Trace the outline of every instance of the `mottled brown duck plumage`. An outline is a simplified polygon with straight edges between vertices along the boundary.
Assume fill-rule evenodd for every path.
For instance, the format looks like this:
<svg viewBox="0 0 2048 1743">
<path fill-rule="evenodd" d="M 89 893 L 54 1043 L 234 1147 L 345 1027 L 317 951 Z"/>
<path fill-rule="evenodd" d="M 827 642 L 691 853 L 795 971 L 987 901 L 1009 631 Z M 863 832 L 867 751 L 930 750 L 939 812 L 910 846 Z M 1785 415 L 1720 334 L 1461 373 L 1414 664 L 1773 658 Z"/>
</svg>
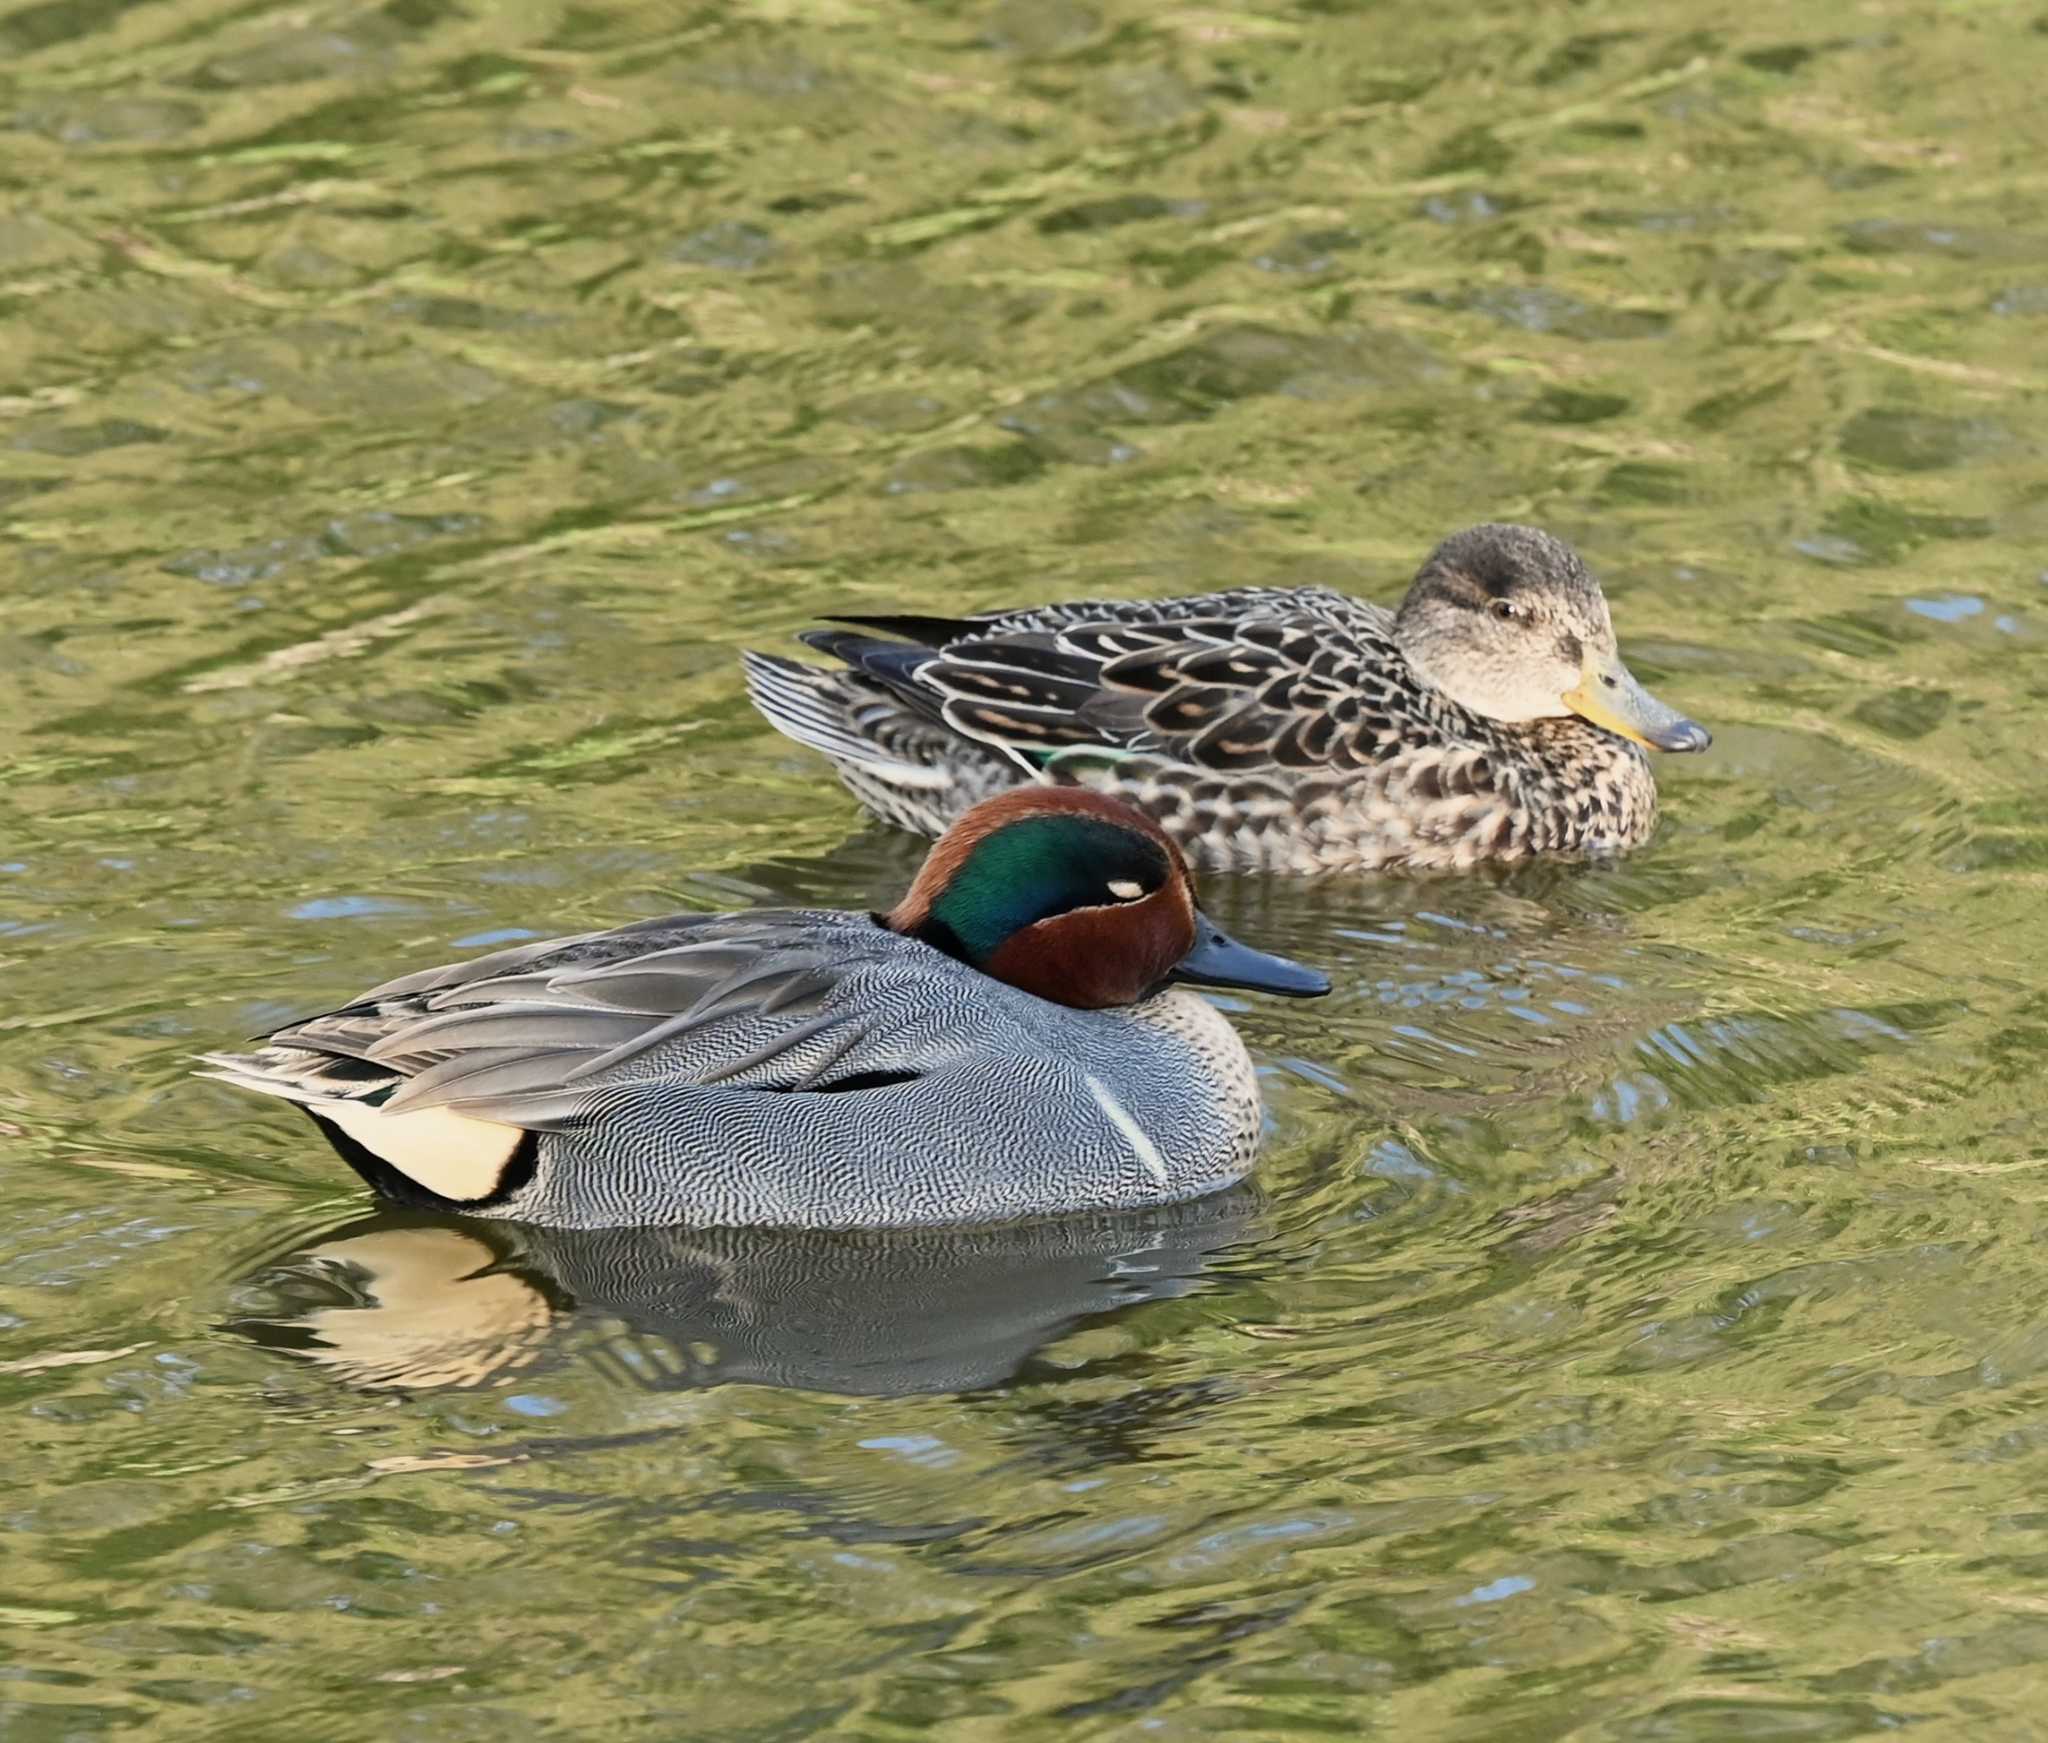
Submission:
<svg viewBox="0 0 2048 1743">
<path fill-rule="evenodd" d="M 933 835 L 981 797 L 1026 782 L 1089 787 L 1122 796 L 1153 814 L 1195 862 L 1231 871 L 1313 872 L 1456 867 L 1539 855 L 1618 855 L 1648 838 L 1657 814 L 1656 786 L 1644 748 L 1701 750 L 1709 736 L 1646 693 L 1620 662 L 1604 595 L 1579 557 L 1563 542 L 1534 528 L 1487 524 L 1451 537 L 1430 556 L 1397 612 L 1323 588 L 1248 588 L 1156 601 L 1087 601 L 997 611 L 963 619 L 851 617 L 859 629 L 809 631 L 802 639 L 843 663 L 836 669 L 749 653 L 747 677 L 755 705 L 783 733 L 825 753 L 855 796 L 885 821 Z"/>
</svg>

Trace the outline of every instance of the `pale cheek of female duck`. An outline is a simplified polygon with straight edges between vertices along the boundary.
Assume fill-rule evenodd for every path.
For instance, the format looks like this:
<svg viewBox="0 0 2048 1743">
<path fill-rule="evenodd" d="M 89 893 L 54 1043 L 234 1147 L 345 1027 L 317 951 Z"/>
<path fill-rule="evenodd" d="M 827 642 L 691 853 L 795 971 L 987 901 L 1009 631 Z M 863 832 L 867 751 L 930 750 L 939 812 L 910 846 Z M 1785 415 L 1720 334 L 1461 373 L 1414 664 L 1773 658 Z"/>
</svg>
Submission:
<svg viewBox="0 0 2048 1743">
<path fill-rule="evenodd" d="M 1582 680 L 1584 637 L 1547 619 L 1531 617 L 1508 619 L 1465 612 L 1453 635 L 1432 637 L 1409 657 L 1419 673 L 1461 706 L 1504 724 L 1562 717 L 1572 711 L 1560 699 Z"/>
</svg>

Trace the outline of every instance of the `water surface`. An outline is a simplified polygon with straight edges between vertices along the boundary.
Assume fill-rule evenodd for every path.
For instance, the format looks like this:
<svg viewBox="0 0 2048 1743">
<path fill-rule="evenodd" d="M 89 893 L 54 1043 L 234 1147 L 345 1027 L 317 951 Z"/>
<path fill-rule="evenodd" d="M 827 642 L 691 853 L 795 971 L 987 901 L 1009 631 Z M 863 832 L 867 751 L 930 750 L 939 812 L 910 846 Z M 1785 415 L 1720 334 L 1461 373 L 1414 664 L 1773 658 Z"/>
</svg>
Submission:
<svg viewBox="0 0 2048 1743">
<path fill-rule="evenodd" d="M 2048 1638 L 2047 793 L 2040 718 L 2048 687 L 2048 248 L 2039 10 L 2013 4 L 1155 7 L 1129 3 L 380 6 L 49 0 L 0 11 L 0 952 L 2 1737 L 533 1736 L 1802 1738 L 2038 1735 Z M 917 863 L 745 707 L 733 659 L 831 609 L 922 610 L 1311 578 L 1388 600 L 1443 533 L 1478 518 L 1535 519 L 1579 543 L 1604 576 L 1634 669 L 1717 735 L 1708 757 L 1664 764 L 1666 823 L 1628 864 L 1430 880 L 1210 883 L 1219 919 L 1336 976 L 1320 1006 L 1243 1001 L 1275 1124 L 1255 1193 L 1163 1218 L 901 1242 L 673 1233 L 606 1242 L 378 1214 L 296 1117 L 187 1077 L 188 1057 L 427 961 L 678 907 L 883 900 Z"/>
</svg>

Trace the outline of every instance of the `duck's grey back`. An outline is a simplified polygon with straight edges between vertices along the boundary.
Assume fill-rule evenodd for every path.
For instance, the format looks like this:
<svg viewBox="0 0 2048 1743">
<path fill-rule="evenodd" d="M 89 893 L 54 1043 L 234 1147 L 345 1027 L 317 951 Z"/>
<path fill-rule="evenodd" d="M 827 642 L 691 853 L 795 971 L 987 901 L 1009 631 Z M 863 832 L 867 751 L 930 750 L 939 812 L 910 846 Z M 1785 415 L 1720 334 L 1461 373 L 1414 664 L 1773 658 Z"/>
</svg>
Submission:
<svg viewBox="0 0 2048 1743">
<path fill-rule="evenodd" d="M 1250 1058 L 1222 1013 L 1180 988 L 1117 1011 L 1090 1012 L 1051 1005 L 855 912 L 757 908 L 755 912 L 676 916 L 519 947 L 388 982 L 336 1011 L 277 1029 L 255 1053 L 207 1054 L 212 1076 L 304 1106 L 361 1175 L 389 1197 L 572 1230 L 688 1222 L 705 1227 L 922 1227 L 1178 1202 L 1242 1180 L 1261 1134 Z"/>
<path fill-rule="evenodd" d="M 730 915 L 678 915 L 512 949 L 394 980 L 334 1011 L 277 1030 L 256 1053 L 208 1056 L 212 1076 L 304 1105 L 372 1186 L 401 1200 L 574 1229 L 684 1223 L 702 1226 L 895 1227 L 970 1223 L 1184 1201 L 1241 1179 L 1256 1152 L 1260 1114 L 1250 1059 L 1225 1018 L 1195 995 L 1177 989 L 1117 1011 L 1080 1011 L 1042 1001 L 858 913 L 770 909 Z"/>
<path fill-rule="evenodd" d="M 1248 1058 L 1223 1017 L 1194 995 L 1174 990 L 1130 1009 L 1085 1012 L 1052 1005 L 852 915 L 815 913 L 787 917 L 838 969 L 830 987 L 797 1011 L 756 1009 L 656 1045 L 593 1084 L 579 1116 L 539 1135 L 531 1178 L 494 1208 L 498 1214 L 572 1228 L 686 1221 L 708 1226 L 886 1227 L 999 1221 L 1025 1216 L 1156 1204 L 1195 1197 L 1242 1179 L 1256 1149 L 1259 1114 Z M 782 1087 L 807 1080 L 830 1054 L 817 1088 Z M 790 1040 L 788 1030 L 816 1024 L 816 1032 Z"/>
</svg>

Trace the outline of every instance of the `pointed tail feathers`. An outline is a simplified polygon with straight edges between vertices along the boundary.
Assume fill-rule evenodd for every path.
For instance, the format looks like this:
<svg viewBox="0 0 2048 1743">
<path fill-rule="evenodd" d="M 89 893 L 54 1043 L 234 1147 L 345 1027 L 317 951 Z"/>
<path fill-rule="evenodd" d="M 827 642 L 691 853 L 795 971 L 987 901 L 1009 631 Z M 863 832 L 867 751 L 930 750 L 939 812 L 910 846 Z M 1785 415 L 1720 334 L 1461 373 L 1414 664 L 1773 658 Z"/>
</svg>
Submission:
<svg viewBox="0 0 2048 1743">
<path fill-rule="evenodd" d="M 359 1060 L 291 1046 L 268 1045 L 246 1054 L 210 1053 L 197 1056 L 204 1069 L 195 1075 L 231 1084 L 238 1088 L 283 1099 L 308 1108 L 326 1108 L 338 1103 L 359 1101 L 396 1082 L 394 1071 Z"/>
<path fill-rule="evenodd" d="M 756 708 L 780 733 L 825 755 L 856 799 L 887 822 L 935 837 L 969 806 L 1026 778 L 1025 770 L 957 733 L 931 710 L 918 706 L 885 677 L 867 675 L 868 652 L 861 672 L 837 670 L 750 651 L 742 655 L 748 692 Z M 921 660 L 932 656 L 906 647 L 901 654 Z"/>
<path fill-rule="evenodd" d="M 748 694 L 756 709 L 782 734 L 821 753 L 836 763 L 872 764 L 893 761 L 860 726 L 881 699 L 873 685 L 859 685 L 848 674 L 747 650 L 741 655 Z M 908 770 L 906 776 L 925 772 Z"/>
</svg>

